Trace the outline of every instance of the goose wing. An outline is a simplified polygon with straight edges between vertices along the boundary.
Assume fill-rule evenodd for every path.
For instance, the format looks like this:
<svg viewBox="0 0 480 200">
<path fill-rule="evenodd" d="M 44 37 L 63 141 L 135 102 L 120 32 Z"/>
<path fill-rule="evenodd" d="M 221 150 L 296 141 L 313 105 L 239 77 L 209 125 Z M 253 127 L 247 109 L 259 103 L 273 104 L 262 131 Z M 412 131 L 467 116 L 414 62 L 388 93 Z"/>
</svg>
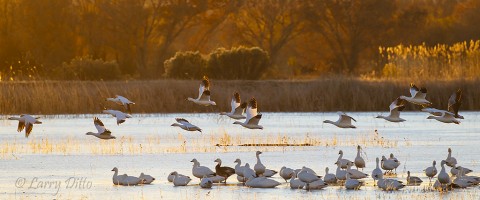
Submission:
<svg viewBox="0 0 480 200">
<path fill-rule="evenodd" d="M 435 116 L 440 116 L 444 113 L 442 112 L 446 112 L 444 110 L 440 110 L 435 108 L 432 108 L 426 107 L 422 109 L 422 111 L 427 112 Z"/>
<path fill-rule="evenodd" d="M 202 101 L 210 101 L 210 91 L 208 90 L 204 90 L 202 94 L 200 95 L 199 100 Z"/>
<path fill-rule="evenodd" d="M 188 128 L 188 129 L 190 128 L 194 128 L 197 127 L 186 120 L 187 119 L 182 118 L 176 118 L 176 121 L 181 124 Z"/>
<path fill-rule="evenodd" d="M 199 94 L 198 99 L 200 99 L 204 92 L 204 91 L 209 90 L 210 83 L 208 77 L 206 76 L 204 76 L 200 85 L 199 90 Z"/>
<path fill-rule="evenodd" d="M 424 99 L 426 98 L 427 90 L 425 87 L 420 88 L 420 89 L 416 86 L 413 84 L 411 84 L 410 92 L 412 96 L 412 98 Z"/>
<path fill-rule="evenodd" d="M 405 107 L 405 102 L 407 101 L 399 98 L 401 97 L 399 97 L 391 103 L 389 107 L 391 111 L 395 109 L 399 110 L 397 111 L 402 111 Z"/>
<path fill-rule="evenodd" d="M 259 122 L 262 116 L 262 114 L 259 114 L 254 117 L 248 120 L 247 124 L 258 125 Z"/>
<path fill-rule="evenodd" d="M 246 122 L 247 122 L 252 118 L 256 116 L 257 116 L 258 112 L 257 114 L 257 106 L 258 106 L 257 102 L 255 98 L 251 98 L 249 102 L 247 107 L 246 114 Z"/>
<path fill-rule="evenodd" d="M 240 101 L 241 102 L 240 96 L 238 92 L 235 92 L 232 98 L 231 103 L 231 111 L 232 113 L 235 112 L 236 108 L 240 106 L 241 105 Z"/>
<path fill-rule="evenodd" d="M 349 116 L 343 112 L 337 112 L 338 116 L 339 114 L 339 118 L 338 122 L 340 123 L 351 124 L 351 120 L 355 121 L 355 122 L 357 121 L 353 118 Z"/>
<path fill-rule="evenodd" d="M 463 90 L 459 89 L 457 91 L 450 96 L 448 103 L 448 111 L 454 113 L 456 117 L 457 115 L 458 117 L 458 112 L 460 105 L 461 107 L 462 101 L 462 91 Z"/>
<path fill-rule="evenodd" d="M 106 131 L 107 130 L 104 125 L 102 121 L 99 118 L 95 117 L 94 118 L 94 124 L 98 132 L 98 133 L 102 133 Z"/>
<path fill-rule="evenodd" d="M 33 128 L 33 123 L 27 122 L 25 124 L 25 136 L 28 138 Z"/>
<path fill-rule="evenodd" d="M 235 109 L 233 113 L 233 114 L 238 115 L 243 115 L 244 111 L 247 106 L 247 103 L 245 102 L 241 104 L 237 107 Z"/>
<path fill-rule="evenodd" d="M 117 111 L 116 115 L 115 113 L 115 116 L 117 120 L 117 125 L 118 125 L 126 121 L 126 118 L 128 118 L 128 115 L 127 114 L 120 111 Z"/>
<path fill-rule="evenodd" d="M 399 118 L 400 116 L 400 108 L 396 108 L 390 111 L 390 117 L 395 118 Z M 402 110 L 404 107 L 403 105 L 403 107 Z"/>
<path fill-rule="evenodd" d="M 24 127 L 25 129 L 25 124 L 24 120 L 20 120 L 22 119 L 18 120 L 19 121 L 17 131 L 19 132 L 23 131 Z"/>
</svg>

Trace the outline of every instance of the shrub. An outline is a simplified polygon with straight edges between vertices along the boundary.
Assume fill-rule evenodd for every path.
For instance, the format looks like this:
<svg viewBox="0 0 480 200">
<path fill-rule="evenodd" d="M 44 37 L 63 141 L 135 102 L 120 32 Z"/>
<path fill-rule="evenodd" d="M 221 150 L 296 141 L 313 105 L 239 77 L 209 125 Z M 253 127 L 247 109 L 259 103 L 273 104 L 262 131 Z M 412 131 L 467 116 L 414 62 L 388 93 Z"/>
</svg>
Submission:
<svg viewBox="0 0 480 200">
<path fill-rule="evenodd" d="M 235 47 L 229 50 L 223 48 L 219 48 L 212 52 L 209 56 L 208 62 L 207 64 L 208 74 L 212 77 L 219 79 L 244 79 L 249 80 L 258 79 L 262 77 L 263 73 L 267 70 L 270 65 L 269 57 L 267 52 L 258 47 L 252 47 L 250 48 L 241 46 L 239 47 Z"/>
<path fill-rule="evenodd" d="M 188 52 L 176 52 L 175 56 L 165 61 L 164 64 L 166 77 L 172 78 L 183 79 L 198 79 L 198 77 L 202 77 L 206 72 L 206 59 L 198 52 L 186 51 Z"/>
<path fill-rule="evenodd" d="M 77 57 L 71 60 L 70 63 L 63 63 L 64 75 L 65 79 L 90 80 L 113 80 L 121 78 L 121 73 L 118 65 L 116 61 L 104 61 L 101 59 L 93 59 L 90 55 L 85 57 Z"/>
</svg>

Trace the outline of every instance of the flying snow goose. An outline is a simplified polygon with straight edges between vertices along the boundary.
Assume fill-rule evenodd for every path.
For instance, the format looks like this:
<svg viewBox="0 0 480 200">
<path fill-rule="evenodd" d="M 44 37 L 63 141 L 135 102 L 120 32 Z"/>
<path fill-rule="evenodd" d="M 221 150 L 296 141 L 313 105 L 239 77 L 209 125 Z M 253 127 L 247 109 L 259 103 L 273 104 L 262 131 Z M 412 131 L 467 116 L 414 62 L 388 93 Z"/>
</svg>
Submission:
<svg viewBox="0 0 480 200">
<path fill-rule="evenodd" d="M 355 169 L 351 169 L 352 164 L 349 164 L 347 167 L 346 171 L 350 174 L 350 178 L 355 179 L 360 179 L 368 177 L 368 174 L 363 173 Z"/>
<path fill-rule="evenodd" d="M 135 103 L 124 97 L 119 95 L 115 95 L 115 98 L 106 98 L 106 101 L 111 101 L 117 103 L 118 105 L 122 105 L 128 112 L 129 114 L 133 113 L 131 111 L 131 105 L 134 105 Z"/>
<path fill-rule="evenodd" d="M 238 92 L 235 92 L 232 98 L 231 103 L 231 112 L 228 113 L 224 112 L 220 113 L 220 115 L 225 115 L 233 119 L 244 119 L 246 118 L 243 114 L 246 107 L 247 107 L 247 103 L 246 102 L 242 103 L 241 102 L 240 96 Z"/>
<path fill-rule="evenodd" d="M 291 178 L 289 182 L 290 188 L 293 189 L 301 189 L 305 187 L 306 185 L 306 183 L 301 181 L 301 180 L 297 178 L 297 174 L 295 172 L 291 172 L 290 174 Z"/>
<path fill-rule="evenodd" d="M 432 166 L 428 167 L 424 170 L 427 177 L 429 177 L 430 183 L 431 181 L 431 179 L 438 173 L 437 169 L 435 165 L 436 165 L 436 161 L 435 160 L 432 162 Z"/>
<path fill-rule="evenodd" d="M 446 160 L 445 158 L 446 165 L 450 167 L 454 167 L 457 163 L 457 162 L 456 158 L 451 156 L 452 152 L 451 148 L 448 148 L 448 155 Z"/>
<path fill-rule="evenodd" d="M 400 96 L 400 99 L 402 99 L 414 104 L 425 106 L 433 104 L 424 98 L 426 98 L 427 90 L 424 86 L 420 90 L 415 84 L 411 83 L 410 86 L 410 91 L 411 97 L 404 96 Z"/>
<path fill-rule="evenodd" d="M 384 116 L 380 115 L 375 118 L 381 118 L 391 122 L 403 122 L 407 120 L 400 118 L 400 111 L 402 111 L 405 107 L 405 100 L 402 99 L 401 100 L 399 96 L 396 100 L 391 103 L 389 107 L 390 109 L 390 113 L 388 116 Z"/>
<path fill-rule="evenodd" d="M 250 175 L 246 178 L 248 179 L 245 183 L 246 186 L 253 188 L 273 188 L 281 184 L 278 181 L 264 177 L 255 177 L 251 174 L 248 174 Z"/>
<path fill-rule="evenodd" d="M 111 131 L 105 128 L 105 127 L 101 120 L 96 117 L 94 117 L 94 124 L 98 132 L 97 133 L 91 132 L 87 132 L 86 135 L 92 135 L 98 138 L 107 140 L 110 139 L 116 139 L 116 137 L 111 135 Z"/>
<path fill-rule="evenodd" d="M 419 185 L 423 182 L 419 177 L 413 176 L 410 175 L 410 171 L 407 171 L 407 176 L 406 181 L 407 179 L 407 184 L 412 185 Z"/>
<path fill-rule="evenodd" d="M 362 149 L 359 144 L 357 147 L 357 155 L 354 161 L 354 163 L 357 169 L 361 168 L 363 172 L 363 168 L 365 168 L 365 162 L 363 158 L 362 158 L 360 154 Z"/>
<path fill-rule="evenodd" d="M 351 190 L 356 190 L 360 189 L 360 188 L 362 185 L 363 184 L 359 181 L 355 179 L 351 179 L 350 176 L 352 174 L 348 173 L 346 175 L 345 188 Z"/>
<path fill-rule="evenodd" d="M 177 172 L 173 172 L 174 176 L 173 181 L 174 186 L 186 186 L 191 180 L 191 178 L 187 176 L 180 176 Z"/>
<path fill-rule="evenodd" d="M 178 174 L 178 175 L 179 176 L 184 176 L 186 175 L 180 174 L 177 173 L 179 172 L 173 171 L 175 172 L 171 172 L 167 177 L 168 182 L 173 182 L 173 180 L 175 176 L 175 174 Z"/>
<path fill-rule="evenodd" d="M 371 176 L 374 180 L 374 187 L 375 185 L 375 181 L 383 178 L 383 173 L 379 166 L 379 159 L 377 156 L 376 161 L 376 167 L 372 172 Z"/>
<path fill-rule="evenodd" d="M 462 91 L 463 90 L 459 89 L 457 91 L 450 96 L 448 103 L 448 111 L 454 113 L 454 117 L 457 118 L 464 119 L 464 117 L 458 114 L 459 109 L 462 103 Z"/>
<path fill-rule="evenodd" d="M 195 158 L 190 161 L 194 163 L 192 168 L 192 172 L 193 176 L 194 176 L 200 179 L 204 177 L 204 176 L 209 177 L 217 176 L 216 175 L 216 173 L 212 171 L 212 170 L 207 167 L 203 166 L 200 166 L 200 164 Z"/>
<path fill-rule="evenodd" d="M 225 183 L 229 176 L 235 174 L 235 169 L 231 168 L 232 167 L 221 166 L 222 162 L 221 159 L 217 158 L 214 162 L 217 162 L 217 164 L 215 168 L 216 174 L 225 178 Z"/>
<path fill-rule="evenodd" d="M 200 185 L 201 188 L 210 188 L 214 185 L 213 184 L 212 180 L 209 180 L 211 179 L 205 176 L 203 179 L 202 177 L 202 179 L 199 185 Z"/>
<path fill-rule="evenodd" d="M 337 163 L 340 164 L 341 168 L 345 169 L 347 168 L 349 164 L 354 164 L 353 162 L 347 159 L 343 159 L 343 151 L 341 150 L 339 150 L 339 156 L 336 163 L 335 163 L 333 164 L 337 164 Z"/>
<path fill-rule="evenodd" d="M 349 116 L 343 112 L 337 112 L 338 116 L 339 114 L 339 119 L 335 122 L 328 120 L 323 121 L 323 123 L 329 123 L 334 125 L 340 128 L 356 128 L 356 127 L 352 125 L 352 120 L 356 122 L 356 120 L 350 116 Z"/>
<path fill-rule="evenodd" d="M 437 177 L 437 178 L 442 185 L 445 185 L 450 183 L 451 182 L 450 177 L 446 172 L 445 167 L 446 162 L 447 161 L 443 160 L 441 162 L 441 169 Z"/>
<path fill-rule="evenodd" d="M 291 179 L 293 174 L 294 174 L 294 170 L 290 168 L 288 168 L 284 166 L 280 169 L 279 175 L 285 180 L 286 183 L 288 179 Z"/>
<path fill-rule="evenodd" d="M 431 115 L 433 116 L 428 116 L 427 119 L 434 119 L 441 122 L 446 123 L 451 123 L 460 124 L 460 121 L 455 118 L 453 113 L 447 111 L 441 110 L 439 110 L 437 111 L 443 114 L 441 116 L 437 116 Z"/>
<path fill-rule="evenodd" d="M 263 129 L 263 126 L 259 125 L 258 124 L 262 116 L 262 114 L 257 114 L 258 106 L 257 102 L 255 98 L 251 98 L 249 102 L 246 111 L 246 118 L 245 122 L 242 122 L 236 121 L 232 124 L 238 124 L 246 128 L 253 129 Z"/>
<path fill-rule="evenodd" d="M 195 99 L 189 97 L 187 100 L 199 105 L 208 106 L 212 105 L 216 105 L 216 103 L 215 102 L 210 100 L 210 92 L 209 85 L 210 87 L 210 82 L 207 76 L 204 76 L 199 88 L 199 94 L 197 98 Z"/>
<path fill-rule="evenodd" d="M 170 126 L 177 126 L 185 130 L 190 131 L 197 131 L 202 132 L 202 130 L 197 126 L 190 123 L 190 122 L 183 118 L 176 118 L 175 120 L 179 123 L 174 123 Z"/>
<path fill-rule="evenodd" d="M 142 172 L 139 177 L 139 179 L 140 179 L 144 180 L 142 182 L 142 184 L 151 184 L 155 179 L 155 178 L 149 175 L 147 175 Z"/>
<path fill-rule="evenodd" d="M 17 131 L 20 132 L 24 129 L 25 129 L 25 137 L 28 137 L 29 136 L 33 128 L 33 124 L 42 124 L 42 122 L 38 120 L 40 118 L 38 117 L 33 117 L 27 114 L 23 114 L 19 116 L 21 117 L 10 117 L 7 119 L 12 120 L 17 120 L 19 121 Z"/>
<path fill-rule="evenodd" d="M 104 110 L 102 112 L 106 114 L 110 114 L 111 115 L 117 119 L 117 125 L 119 125 L 125 122 L 127 118 L 132 118 L 132 116 L 130 114 L 124 113 L 121 111 L 116 110 L 112 110 L 104 108 Z"/>
<path fill-rule="evenodd" d="M 329 173 L 329 169 L 330 168 L 326 167 L 325 172 L 324 181 L 328 184 L 335 184 L 337 182 L 337 178 L 336 178 L 335 174 Z"/>
</svg>

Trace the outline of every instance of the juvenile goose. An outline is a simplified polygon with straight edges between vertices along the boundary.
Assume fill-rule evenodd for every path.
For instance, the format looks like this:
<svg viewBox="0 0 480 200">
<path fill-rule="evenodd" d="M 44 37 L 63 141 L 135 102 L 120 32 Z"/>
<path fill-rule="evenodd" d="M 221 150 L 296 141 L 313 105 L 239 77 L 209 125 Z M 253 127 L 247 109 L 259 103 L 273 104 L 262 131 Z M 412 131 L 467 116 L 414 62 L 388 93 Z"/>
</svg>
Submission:
<svg viewBox="0 0 480 200">
<path fill-rule="evenodd" d="M 346 177 L 345 188 L 350 190 L 354 189 L 355 190 L 361 189 L 360 188 L 362 185 L 363 184 L 359 181 L 355 179 L 351 179 L 350 176 L 352 174 L 348 173 L 347 172 Z"/>
<path fill-rule="evenodd" d="M 247 103 L 241 103 L 241 101 L 240 96 L 238 92 L 235 92 L 232 98 L 231 103 L 231 112 L 228 113 L 224 112 L 220 113 L 220 115 L 225 115 L 233 119 L 244 119 L 246 118 L 243 114 L 247 105 Z"/>
<path fill-rule="evenodd" d="M 450 177 L 449 176 L 447 172 L 446 174 L 445 166 L 446 162 L 447 161 L 443 160 L 441 162 L 441 169 L 440 173 L 439 173 L 437 178 L 442 185 L 445 185 L 451 183 Z"/>
<path fill-rule="evenodd" d="M 96 133 L 91 132 L 87 132 L 86 135 L 92 135 L 98 138 L 107 140 L 110 139 L 116 139 L 116 137 L 111 135 L 111 131 L 105 128 L 105 127 L 101 120 L 96 117 L 94 117 L 94 124 L 98 132 Z"/>
<path fill-rule="evenodd" d="M 451 156 L 452 151 L 451 148 L 448 148 L 448 155 L 446 160 L 445 158 L 446 165 L 450 167 L 454 167 L 457 163 L 457 162 L 456 158 Z"/>
<path fill-rule="evenodd" d="M 255 177 L 251 174 L 250 173 L 248 179 L 245 183 L 246 186 L 253 188 L 273 188 L 281 184 L 277 181 L 264 177 Z"/>
<path fill-rule="evenodd" d="M 426 106 L 433 104 L 424 98 L 426 98 L 427 90 L 424 86 L 420 90 L 415 84 L 411 83 L 410 86 L 410 91 L 411 97 L 401 96 L 400 95 L 400 99 L 402 99 L 414 104 L 425 106 Z"/>
<path fill-rule="evenodd" d="M 413 176 L 410 175 L 410 171 L 407 171 L 407 178 L 406 178 L 408 186 L 409 185 L 419 185 L 423 182 L 419 177 Z"/>
<path fill-rule="evenodd" d="M 210 100 L 210 92 L 209 85 L 210 87 L 210 82 L 207 76 L 204 76 L 199 88 L 199 94 L 197 98 L 195 99 L 189 97 L 187 100 L 199 105 L 208 106 L 212 105 L 216 105 L 216 103 L 215 102 Z"/>
<path fill-rule="evenodd" d="M 349 164 L 346 171 L 350 174 L 350 178 L 355 179 L 360 179 L 368 177 L 368 174 L 363 173 L 355 169 L 351 169 L 352 164 Z"/>
<path fill-rule="evenodd" d="M 106 98 L 105 102 L 106 101 L 111 101 L 117 103 L 119 105 L 123 106 L 128 112 L 129 114 L 133 113 L 131 111 L 131 105 L 134 105 L 135 103 L 122 96 L 118 95 L 115 95 L 115 98 Z"/>
<path fill-rule="evenodd" d="M 306 183 L 301 181 L 301 180 L 297 178 L 297 174 L 294 172 L 293 172 L 290 174 L 291 178 L 289 184 L 291 189 L 301 189 L 305 187 L 306 185 Z"/>
<path fill-rule="evenodd" d="M 362 172 L 364 167 L 365 169 L 365 162 L 363 158 L 361 156 L 360 151 L 361 153 L 361 148 L 359 144 L 357 147 L 357 155 L 354 161 L 355 167 L 356 165 L 357 171 L 360 168 L 362 168 Z"/>
<path fill-rule="evenodd" d="M 132 116 L 130 114 L 124 113 L 120 111 L 116 110 L 111 110 L 104 108 L 104 110 L 102 112 L 106 114 L 109 114 L 116 118 L 117 122 L 117 125 L 119 125 L 125 122 L 127 118 L 132 118 Z"/>
<path fill-rule="evenodd" d="M 140 179 L 144 180 L 142 182 L 142 184 L 151 184 L 155 179 L 155 178 L 149 175 L 147 175 L 142 172 L 139 177 L 139 179 Z"/>
<path fill-rule="evenodd" d="M 229 176 L 235 174 L 235 169 L 234 169 L 230 167 L 223 166 L 222 168 L 221 163 L 222 163 L 221 159 L 217 158 L 214 162 L 216 162 L 218 163 L 215 168 L 216 174 L 225 178 L 225 183 Z"/>
<path fill-rule="evenodd" d="M 451 123 L 460 124 L 460 121 L 454 118 L 454 114 L 450 112 L 442 110 L 439 110 L 440 114 L 441 113 L 443 114 L 440 116 L 428 116 L 427 119 L 434 119 L 441 122 L 446 123 Z"/>
<path fill-rule="evenodd" d="M 341 168 L 346 169 L 349 164 L 353 164 L 351 165 L 355 164 L 351 161 L 347 159 L 343 159 L 343 152 L 341 149 L 338 154 L 339 154 L 339 157 L 337 158 L 337 162 L 333 164 L 340 164 Z"/>
<path fill-rule="evenodd" d="M 7 119 L 12 120 L 18 120 L 18 126 L 17 131 L 20 132 L 24 129 L 25 129 L 25 137 L 29 138 L 28 137 L 30 134 L 33 128 L 33 124 L 42 124 L 42 122 L 38 120 L 40 118 L 38 117 L 33 117 L 27 114 L 23 114 L 19 116 L 21 117 L 10 117 Z"/>
<path fill-rule="evenodd" d="M 201 188 L 210 188 L 214 185 L 213 184 L 212 180 L 209 180 L 211 179 L 205 176 L 203 179 L 202 177 L 202 179 L 199 185 L 200 185 Z"/>
<path fill-rule="evenodd" d="M 437 170 L 435 164 L 436 166 L 436 161 L 434 160 L 431 167 L 428 167 L 424 170 L 427 177 L 429 177 L 430 183 L 431 181 L 431 179 L 437 174 Z"/>
<path fill-rule="evenodd" d="M 328 120 L 323 121 L 323 123 L 329 123 L 334 125 L 340 128 L 356 128 L 356 127 L 352 125 L 352 120 L 356 122 L 357 121 L 353 118 L 349 116 L 343 112 L 337 112 L 338 116 L 339 114 L 339 119 L 335 122 Z"/>
<path fill-rule="evenodd" d="M 202 130 L 197 126 L 192 124 L 185 119 L 181 118 L 176 118 L 175 120 L 179 123 L 174 123 L 170 126 L 176 126 L 188 131 L 197 131 L 202 132 Z"/>
<path fill-rule="evenodd" d="M 337 182 L 337 178 L 336 178 L 335 174 L 333 174 L 329 173 L 329 169 L 330 168 L 326 167 L 325 172 L 324 181 L 328 184 L 335 184 Z"/>
<path fill-rule="evenodd" d="M 285 181 L 286 183 L 288 179 L 291 179 L 293 174 L 294 174 L 294 170 L 290 168 L 288 168 L 284 166 L 283 166 L 280 171 L 279 174 Z"/>
<path fill-rule="evenodd" d="M 377 156 L 376 161 L 376 168 L 372 171 L 372 175 L 371 175 L 374 180 L 374 185 L 375 187 L 375 183 L 376 179 L 378 181 L 379 179 L 383 179 L 383 173 L 379 166 L 379 159 Z"/>
<path fill-rule="evenodd" d="M 174 172 L 171 172 L 167 177 L 168 182 L 173 182 L 174 176 L 175 178 L 175 173 L 179 175 L 177 176 L 186 176 L 182 174 L 178 174 L 175 170 Z"/>
<path fill-rule="evenodd" d="M 173 182 L 174 186 L 184 186 L 188 185 L 188 184 L 191 180 L 191 178 L 187 176 L 179 176 L 177 172 L 173 172 L 174 176 Z"/>
<path fill-rule="evenodd" d="M 407 120 L 400 118 L 400 111 L 402 111 L 405 107 L 405 100 L 402 99 L 401 100 L 399 96 L 396 100 L 391 103 L 389 107 L 390 109 L 390 113 L 388 116 L 384 116 L 380 115 L 375 118 L 381 118 L 391 122 L 403 122 Z"/>
<path fill-rule="evenodd" d="M 217 176 L 216 175 L 216 173 L 212 171 L 212 170 L 207 167 L 203 166 L 200 166 L 200 164 L 195 158 L 189 161 L 194 163 L 192 168 L 192 172 L 193 176 L 194 176 L 200 179 L 204 177 L 204 176 L 209 177 Z"/>
<path fill-rule="evenodd" d="M 257 114 L 258 106 L 257 102 L 255 98 L 251 98 L 249 102 L 246 111 L 246 118 L 245 122 L 242 122 L 236 121 L 232 124 L 238 124 L 246 128 L 253 129 L 263 129 L 263 126 L 259 125 L 258 124 L 262 116 L 262 114 Z"/>
</svg>

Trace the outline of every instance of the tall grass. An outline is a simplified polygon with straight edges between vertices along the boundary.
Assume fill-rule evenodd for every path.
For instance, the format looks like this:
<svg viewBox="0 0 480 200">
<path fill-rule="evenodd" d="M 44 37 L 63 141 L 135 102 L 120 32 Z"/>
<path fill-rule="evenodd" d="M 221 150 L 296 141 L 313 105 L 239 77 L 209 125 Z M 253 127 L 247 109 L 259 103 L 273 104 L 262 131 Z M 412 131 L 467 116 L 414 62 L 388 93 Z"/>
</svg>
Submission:
<svg viewBox="0 0 480 200">
<path fill-rule="evenodd" d="M 401 95 L 409 95 L 409 81 L 414 81 L 417 85 L 427 87 L 428 91 L 427 99 L 434 103 L 434 107 L 446 109 L 449 96 L 458 88 L 462 88 L 464 92 L 462 110 L 472 110 L 480 108 L 480 91 L 478 87 L 480 81 L 463 80 L 455 81 L 427 81 L 411 80 L 393 81 L 388 80 L 378 81 L 342 78 L 338 79 L 326 79 L 307 81 L 227 81 L 211 80 L 212 99 L 218 103 L 216 107 L 207 107 L 199 106 L 185 100 L 188 97 L 197 97 L 199 81 L 189 81 L 175 80 L 104 82 L 100 81 L 46 81 L 24 82 L 0 82 L 0 114 L 28 113 L 33 114 L 72 114 L 97 113 L 101 112 L 101 103 L 113 109 L 123 109 L 111 102 L 105 102 L 105 97 L 111 97 L 116 94 L 124 96 L 136 103 L 131 110 L 135 113 L 206 112 L 229 111 L 231 95 L 235 91 L 240 92 L 243 102 L 254 96 L 259 101 L 259 112 L 291 112 L 295 111 L 302 112 L 311 111 L 315 112 L 332 111 L 385 111 L 393 100 Z M 417 109 L 412 106 L 406 110 Z"/>
</svg>

